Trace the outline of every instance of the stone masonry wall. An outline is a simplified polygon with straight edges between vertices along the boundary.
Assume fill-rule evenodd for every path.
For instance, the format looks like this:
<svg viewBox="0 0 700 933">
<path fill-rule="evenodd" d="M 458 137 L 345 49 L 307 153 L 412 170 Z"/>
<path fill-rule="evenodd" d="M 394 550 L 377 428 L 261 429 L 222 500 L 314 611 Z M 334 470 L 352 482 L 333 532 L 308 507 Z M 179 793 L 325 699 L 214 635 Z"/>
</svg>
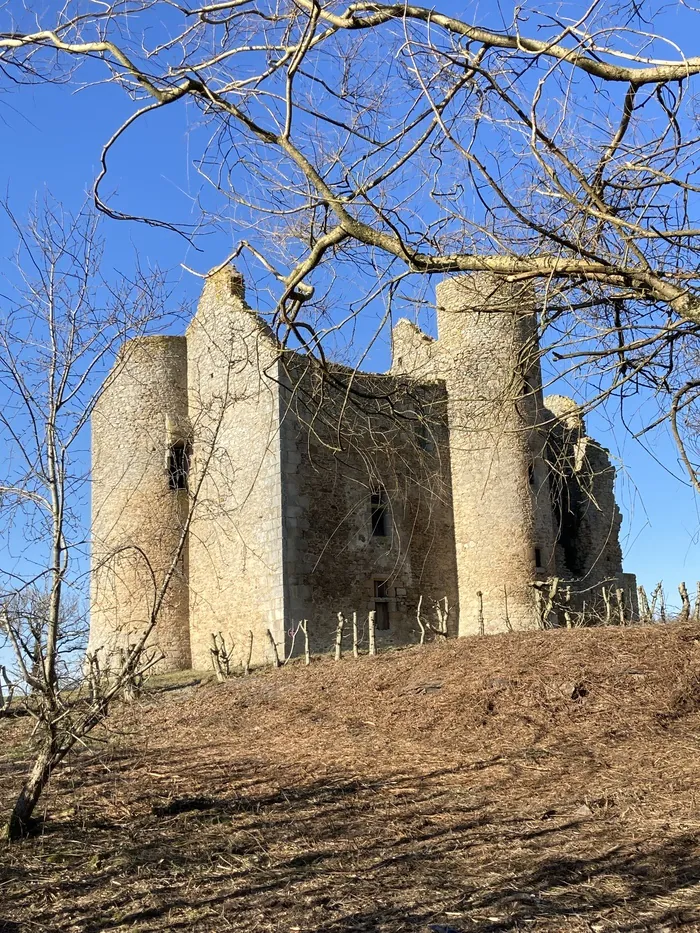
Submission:
<svg viewBox="0 0 700 933">
<path fill-rule="evenodd" d="M 517 629 L 535 628 L 540 624 L 532 581 L 546 577 L 554 568 L 554 537 L 540 423 L 543 413 L 533 294 L 528 286 L 511 285 L 482 274 L 444 280 L 437 288 L 439 369 L 447 384 L 455 534 L 460 604 L 459 634 L 477 633 L 482 627 L 485 632 L 502 631 L 509 625 Z"/>
<path fill-rule="evenodd" d="M 169 446 L 190 436 L 187 409 L 187 351 L 185 337 L 142 337 L 124 345 L 92 417 L 92 563 L 90 652 L 102 647 L 101 663 L 118 648 L 125 648 L 139 638 L 150 618 L 157 592 L 177 550 L 187 513 L 187 491 L 170 489 L 167 458 Z M 150 643 L 165 655 L 160 670 L 187 669 L 191 663 L 188 620 L 187 557 L 186 550 L 179 561 Z"/>
<path fill-rule="evenodd" d="M 253 663 L 270 662 L 272 654 L 267 635 L 268 627 L 282 650 L 284 639 L 284 596 L 283 591 L 278 349 L 267 327 L 245 303 L 242 279 L 232 268 L 225 268 L 208 278 L 195 318 L 188 329 L 189 408 L 194 434 L 194 453 L 190 479 L 193 514 L 190 537 L 190 622 L 193 665 L 199 668 L 211 667 L 210 646 L 212 633 L 222 633 L 228 646 L 234 643 L 234 663 L 243 663 L 247 655 L 249 632 L 253 633 Z"/>
<path fill-rule="evenodd" d="M 350 620 L 354 610 L 365 634 L 368 612 L 375 607 L 375 581 L 386 581 L 389 606 L 390 630 L 377 632 L 378 644 L 418 640 L 416 613 L 419 597 L 423 596 L 423 618 L 435 620 L 432 601 L 448 597 L 453 624 L 457 617 L 457 595 L 446 433 L 444 385 L 416 390 L 404 380 L 359 374 L 337 367 L 331 380 L 324 378 L 302 358 L 292 354 L 285 359 L 287 390 L 284 394 L 282 428 L 283 503 L 288 636 L 300 619 L 307 618 L 314 650 L 327 650 L 333 642 L 338 610 Z M 380 488 L 387 494 L 387 536 L 372 535 L 371 493 Z M 346 392 L 349 385 L 365 396 L 355 399 Z M 294 650 L 302 650 L 304 644 L 298 638 Z"/>
</svg>

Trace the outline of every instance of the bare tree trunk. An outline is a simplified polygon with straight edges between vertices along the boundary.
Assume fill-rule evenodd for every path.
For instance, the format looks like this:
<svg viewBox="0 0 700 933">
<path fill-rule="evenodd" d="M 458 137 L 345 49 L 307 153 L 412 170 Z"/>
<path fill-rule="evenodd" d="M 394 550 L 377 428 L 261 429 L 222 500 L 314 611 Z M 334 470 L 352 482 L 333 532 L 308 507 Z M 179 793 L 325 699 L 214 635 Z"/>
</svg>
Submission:
<svg viewBox="0 0 700 933">
<path fill-rule="evenodd" d="M 373 610 L 369 612 L 368 619 L 369 654 L 372 656 L 376 654 L 375 625 L 376 627 L 376 612 Z"/>
<path fill-rule="evenodd" d="M 479 635 L 484 635 L 485 631 L 484 615 L 483 610 L 483 596 L 482 591 L 477 591 L 478 605 L 478 618 L 477 616 L 478 631 Z"/>
<path fill-rule="evenodd" d="M 696 585 L 696 594 L 695 603 L 693 611 L 693 621 L 696 623 L 700 623 L 700 580 Z"/>
<path fill-rule="evenodd" d="M 338 621 L 336 630 L 335 649 L 335 660 L 338 661 L 342 658 L 342 642 L 343 632 L 346 620 L 342 612 L 338 612 L 337 615 Z"/>
<path fill-rule="evenodd" d="M 678 620 L 683 623 L 687 623 L 689 621 L 691 612 L 691 604 L 685 582 L 681 582 L 678 588 L 682 603 L 681 612 Z"/>
<path fill-rule="evenodd" d="M 56 737 L 52 731 L 39 751 L 14 806 L 5 828 L 5 837 L 10 841 L 15 841 L 30 834 L 34 823 L 33 814 L 44 789 L 48 784 L 53 770 L 60 762 L 62 756 L 57 754 Z"/>
<path fill-rule="evenodd" d="M 6 711 L 9 711 L 11 706 L 15 687 L 9 677 L 5 666 L 0 664 L 0 716 Z M 3 680 L 8 692 L 6 699 L 5 697 L 2 684 L 3 684 Z"/>
<path fill-rule="evenodd" d="M 358 626 L 357 613 L 355 610 L 353 613 L 353 618 L 352 622 L 353 626 L 353 655 L 356 659 L 359 655 L 359 647 Z"/>
<path fill-rule="evenodd" d="M 281 663 L 276 642 L 269 628 L 268 627 L 267 633 L 273 652 L 274 664 L 276 668 L 281 668 Z"/>
<path fill-rule="evenodd" d="M 610 625 L 612 620 L 612 609 L 610 595 L 609 591 L 604 585 L 601 589 L 602 596 L 605 604 L 605 618 L 604 622 L 606 625 Z"/>
</svg>

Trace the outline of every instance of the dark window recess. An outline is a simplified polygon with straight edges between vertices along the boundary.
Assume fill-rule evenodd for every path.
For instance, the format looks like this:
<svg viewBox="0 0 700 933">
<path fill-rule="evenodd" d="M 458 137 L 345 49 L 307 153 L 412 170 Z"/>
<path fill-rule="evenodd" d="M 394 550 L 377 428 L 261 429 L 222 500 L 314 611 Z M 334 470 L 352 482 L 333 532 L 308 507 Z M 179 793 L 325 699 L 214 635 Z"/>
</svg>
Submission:
<svg viewBox="0 0 700 933">
<path fill-rule="evenodd" d="M 383 487 L 379 487 L 371 492 L 371 533 L 373 537 L 384 537 L 388 535 L 388 509 L 386 492 Z"/>
<path fill-rule="evenodd" d="M 420 421 L 416 423 L 415 433 L 419 448 L 427 452 L 434 452 L 434 444 L 428 427 L 424 422 Z"/>
<path fill-rule="evenodd" d="M 377 630 L 389 630 L 390 626 L 389 613 L 389 593 L 388 582 L 385 580 L 374 580 L 374 594 L 375 622 Z"/>
<path fill-rule="evenodd" d="M 535 486 L 535 470 L 534 463 L 530 462 L 528 464 L 528 479 L 530 486 Z"/>
<path fill-rule="evenodd" d="M 535 562 L 536 568 L 542 568 L 541 552 L 541 548 L 535 548 Z"/>
<path fill-rule="evenodd" d="M 186 443 L 182 442 L 171 445 L 168 452 L 168 472 L 169 488 L 173 490 L 188 489 L 188 476 L 190 456 L 189 446 Z"/>
</svg>

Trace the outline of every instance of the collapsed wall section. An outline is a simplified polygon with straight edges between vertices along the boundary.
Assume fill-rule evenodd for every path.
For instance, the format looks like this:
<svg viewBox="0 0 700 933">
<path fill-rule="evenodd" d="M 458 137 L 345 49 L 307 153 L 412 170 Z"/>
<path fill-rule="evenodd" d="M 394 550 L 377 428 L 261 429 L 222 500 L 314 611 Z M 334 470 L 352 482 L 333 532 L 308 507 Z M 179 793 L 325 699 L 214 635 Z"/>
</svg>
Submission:
<svg viewBox="0 0 700 933">
<path fill-rule="evenodd" d="M 556 572 L 561 580 L 572 583 L 573 598 L 578 609 L 585 603 L 589 610 L 601 612 L 602 588 L 614 591 L 620 589 L 624 592 L 625 607 L 631 618 L 636 618 L 638 613 L 635 576 L 622 570 L 622 552 L 619 540 L 622 516 L 615 497 L 615 470 L 608 451 L 587 435 L 582 411 L 572 399 L 554 394 L 545 398 L 544 403 L 550 415 L 548 430 L 548 457 L 557 535 Z"/>
<path fill-rule="evenodd" d="M 103 668 L 107 658 L 137 642 L 150 620 L 165 577 L 180 552 L 157 622 L 148 643 L 163 658 L 158 670 L 187 669 L 190 665 L 186 544 L 182 540 L 188 509 L 188 494 L 183 478 L 190 432 L 187 407 L 187 351 L 185 337 L 153 336 L 131 340 L 122 349 L 92 415 L 92 556 L 90 652 L 100 651 L 98 658 Z"/>
</svg>

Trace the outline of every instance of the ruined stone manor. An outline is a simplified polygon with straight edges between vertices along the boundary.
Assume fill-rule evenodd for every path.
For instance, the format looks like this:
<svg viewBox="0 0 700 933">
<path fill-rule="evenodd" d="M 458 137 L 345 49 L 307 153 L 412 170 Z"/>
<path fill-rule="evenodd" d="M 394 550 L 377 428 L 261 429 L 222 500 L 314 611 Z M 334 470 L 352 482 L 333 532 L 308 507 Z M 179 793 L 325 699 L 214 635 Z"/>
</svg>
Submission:
<svg viewBox="0 0 700 933">
<path fill-rule="evenodd" d="M 232 267 L 211 273 L 186 336 L 143 336 L 123 346 L 92 417 L 92 504 L 93 566 L 90 649 L 110 651 L 134 642 L 147 624 L 167 573 L 171 577 L 150 642 L 163 656 L 160 669 L 210 668 L 211 633 L 222 633 L 238 664 L 245 660 L 252 632 L 253 664 L 272 660 L 271 635 L 281 656 L 304 648 L 294 634 L 300 620 L 307 619 L 312 651 L 327 649 L 332 641 L 338 612 L 356 613 L 364 627 L 369 610 L 375 610 L 378 642 L 404 643 L 418 640 L 417 607 L 433 623 L 435 602 L 448 600 L 448 634 L 467 635 L 563 624 L 561 606 L 545 604 L 548 581 L 557 578 L 570 608 L 595 607 L 605 586 L 624 590 L 633 613 L 635 577 L 623 573 L 619 541 L 620 517 L 613 490 L 615 473 L 606 450 L 586 435 L 583 417 L 570 398 L 543 397 L 533 287 L 503 282 L 483 274 L 448 278 L 436 287 L 437 340 L 403 318 L 393 328 L 393 362 L 387 374 L 369 374 L 333 362 L 322 366 L 303 353 L 284 348 L 262 318 L 246 303 L 243 279 Z"/>
</svg>

